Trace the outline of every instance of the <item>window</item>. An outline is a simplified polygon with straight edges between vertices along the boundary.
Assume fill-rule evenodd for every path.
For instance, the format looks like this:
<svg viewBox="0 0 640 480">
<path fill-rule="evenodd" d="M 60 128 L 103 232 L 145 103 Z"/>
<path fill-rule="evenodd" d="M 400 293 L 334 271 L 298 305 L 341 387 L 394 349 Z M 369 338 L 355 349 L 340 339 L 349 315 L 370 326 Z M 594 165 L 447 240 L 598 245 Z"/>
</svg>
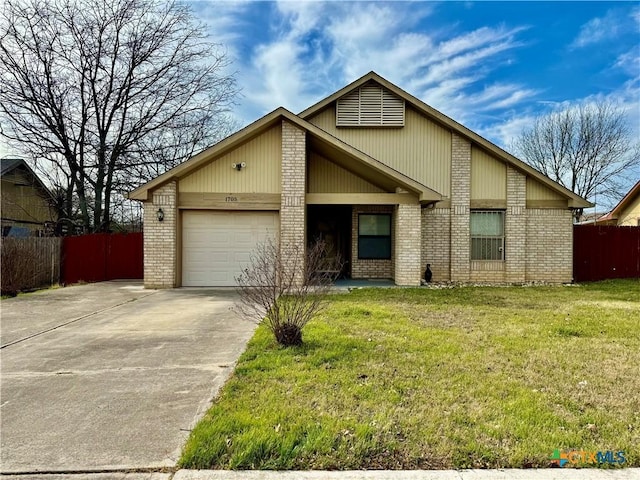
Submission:
<svg viewBox="0 0 640 480">
<path fill-rule="evenodd" d="M 504 260 L 504 211 L 472 211 L 470 218 L 471 240 L 471 260 Z"/>
<path fill-rule="evenodd" d="M 336 125 L 345 127 L 364 126 L 377 126 L 400 127 L 404 126 L 404 113 L 405 109 L 404 100 L 387 90 L 376 84 L 367 84 L 337 100 L 336 119 Z"/>
<path fill-rule="evenodd" d="M 360 214 L 358 217 L 358 259 L 391 259 L 391 214 Z"/>
</svg>

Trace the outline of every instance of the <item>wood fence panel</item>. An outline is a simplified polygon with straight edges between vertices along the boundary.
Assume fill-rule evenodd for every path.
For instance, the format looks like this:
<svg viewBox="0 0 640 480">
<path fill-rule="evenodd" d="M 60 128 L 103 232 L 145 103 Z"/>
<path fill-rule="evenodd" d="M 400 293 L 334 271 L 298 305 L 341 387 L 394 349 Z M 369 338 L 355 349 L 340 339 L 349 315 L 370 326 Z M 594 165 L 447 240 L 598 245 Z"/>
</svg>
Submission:
<svg viewBox="0 0 640 480">
<path fill-rule="evenodd" d="M 629 227 L 586 225 L 575 225 L 574 230 L 574 243 L 573 256 L 574 280 L 578 282 L 583 281 L 595 281 L 619 278 L 640 278 L 640 227 Z"/>
<path fill-rule="evenodd" d="M 16 238 L 3 237 L 1 243 L 2 293 L 13 295 L 20 291 L 26 291 L 58 284 L 60 282 L 61 238 L 38 238 L 34 237 Z"/>
</svg>

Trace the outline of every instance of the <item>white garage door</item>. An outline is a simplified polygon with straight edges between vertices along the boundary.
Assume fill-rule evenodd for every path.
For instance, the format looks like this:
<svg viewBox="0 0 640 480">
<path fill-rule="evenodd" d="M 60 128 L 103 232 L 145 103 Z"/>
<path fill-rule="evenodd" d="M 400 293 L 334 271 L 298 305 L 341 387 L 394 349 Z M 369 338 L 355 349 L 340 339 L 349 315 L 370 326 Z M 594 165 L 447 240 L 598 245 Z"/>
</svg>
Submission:
<svg viewBox="0 0 640 480">
<path fill-rule="evenodd" d="M 236 277 L 249 262 L 251 254 L 258 242 L 262 241 L 270 235 L 275 236 L 279 230 L 278 212 L 258 212 L 184 211 L 182 219 L 182 286 L 234 286 Z"/>
</svg>

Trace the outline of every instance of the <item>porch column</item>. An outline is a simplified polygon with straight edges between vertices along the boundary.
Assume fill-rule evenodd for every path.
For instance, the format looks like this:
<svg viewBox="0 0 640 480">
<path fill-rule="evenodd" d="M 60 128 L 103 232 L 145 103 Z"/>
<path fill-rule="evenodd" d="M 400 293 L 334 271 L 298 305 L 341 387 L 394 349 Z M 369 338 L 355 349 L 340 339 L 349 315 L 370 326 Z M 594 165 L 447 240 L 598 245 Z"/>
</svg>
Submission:
<svg viewBox="0 0 640 480">
<path fill-rule="evenodd" d="M 471 177 L 471 146 L 470 142 L 452 132 L 451 196 L 451 281 L 458 282 L 468 282 L 470 278 L 470 199 Z"/>
<path fill-rule="evenodd" d="M 301 253 L 306 252 L 305 234 L 306 230 L 305 212 L 306 170 L 306 132 L 283 119 L 282 126 L 282 147 L 281 180 L 280 236 L 280 245 L 298 248 Z M 304 262 L 298 262 L 298 271 L 294 272 L 296 282 L 300 284 L 304 281 Z"/>
<path fill-rule="evenodd" d="M 162 288 L 172 288 L 176 286 L 177 247 L 177 182 L 172 181 L 153 191 L 151 200 L 144 203 L 144 284 L 145 288 L 157 289 Z M 158 212 L 162 208 L 163 218 L 162 222 L 158 220 Z"/>
<path fill-rule="evenodd" d="M 422 274 L 421 255 L 421 208 L 419 204 L 400 204 L 395 207 L 394 212 L 394 277 L 396 285 L 419 286 Z"/>
<path fill-rule="evenodd" d="M 525 281 L 526 259 L 526 177 L 515 169 L 507 166 L 507 208 L 505 216 L 505 251 L 506 281 L 510 283 L 522 283 Z"/>
</svg>

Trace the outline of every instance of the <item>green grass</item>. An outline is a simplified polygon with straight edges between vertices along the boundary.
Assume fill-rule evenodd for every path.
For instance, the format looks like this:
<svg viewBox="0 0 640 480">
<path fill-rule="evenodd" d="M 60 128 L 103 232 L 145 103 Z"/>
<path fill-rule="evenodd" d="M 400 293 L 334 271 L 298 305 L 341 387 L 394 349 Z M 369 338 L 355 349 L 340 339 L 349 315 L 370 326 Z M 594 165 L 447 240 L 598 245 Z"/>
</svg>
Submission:
<svg viewBox="0 0 640 480">
<path fill-rule="evenodd" d="M 303 347 L 286 349 L 277 346 L 269 332 L 260 326 L 216 402 L 191 434 L 179 465 L 192 468 L 272 469 L 368 469 L 544 467 L 555 449 L 626 451 L 626 466 L 640 466 L 640 281 L 630 280 L 561 287 L 466 287 L 450 289 L 365 289 L 331 296 L 329 308 L 305 328 Z"/>
</svg>

